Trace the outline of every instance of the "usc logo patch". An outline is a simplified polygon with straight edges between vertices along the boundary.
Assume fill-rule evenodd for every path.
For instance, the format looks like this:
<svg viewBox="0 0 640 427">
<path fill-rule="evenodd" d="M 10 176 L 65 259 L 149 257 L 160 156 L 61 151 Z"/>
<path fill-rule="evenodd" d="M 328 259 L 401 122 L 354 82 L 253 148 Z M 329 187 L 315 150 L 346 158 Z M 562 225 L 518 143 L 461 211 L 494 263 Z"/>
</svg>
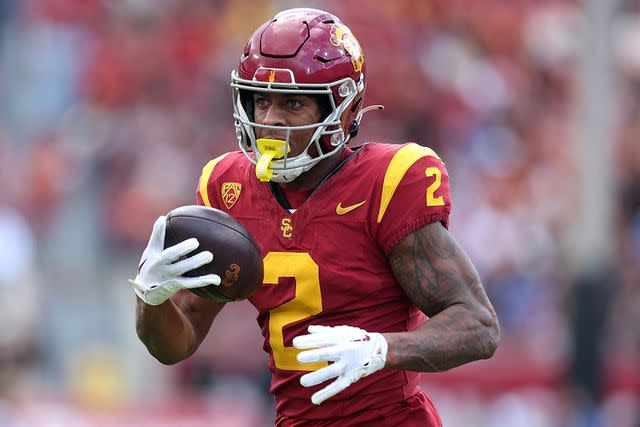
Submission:
<svg viewBox="0 0 640 427">
<path fill-rule="evenodd" d="M 292 233 L 293 228 L 291 224 L 291 219 L 289 218 L 283 218 L 281 222 L 281 226 L 282 236 L 286 238 L 291 238 L 292 236 L 291 231 Z"/>
<path fill-rule="evenodd" d="M 237 264 L 233 263 L 229 267 L 225 272 L 225 278 L 222 282 L 222 286 L 228 287 L 232 285 L 235 281 L 237 281 L 240 270 L 240 268 Z"/>
</svg>

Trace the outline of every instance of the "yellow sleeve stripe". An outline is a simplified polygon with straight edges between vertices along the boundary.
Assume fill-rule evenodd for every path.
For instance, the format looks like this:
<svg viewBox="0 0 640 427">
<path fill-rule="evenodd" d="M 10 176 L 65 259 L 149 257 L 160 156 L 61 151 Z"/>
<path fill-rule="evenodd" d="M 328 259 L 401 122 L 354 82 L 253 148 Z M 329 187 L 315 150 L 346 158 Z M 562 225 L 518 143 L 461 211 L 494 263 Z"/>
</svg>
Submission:
<svg viewBox="0 0 640 427">
<path fill-rule="evenodd" d="M 218 162 L 225 158 L 229 153 L 226 153 L 208 162 L 203 168 L 199 183 L 199 191 L 203 201 L 206 206 L 211 207 L 211 205 L 208 194 L 207 189 L 209 180 L 214 168 Z"/>
<path fill-rule="evenodd" d="M 398 150 L 393 157 L 386 171 L 383 184 L 381 202 L 377 222 L 380 223 L 393 196 L 398 186 L 408 169 L 421 158 L 428 156 L 434 157 L 440 159 L 438 155 L 430 148 L 421 146 L 412 142 Z"/>
</svg>

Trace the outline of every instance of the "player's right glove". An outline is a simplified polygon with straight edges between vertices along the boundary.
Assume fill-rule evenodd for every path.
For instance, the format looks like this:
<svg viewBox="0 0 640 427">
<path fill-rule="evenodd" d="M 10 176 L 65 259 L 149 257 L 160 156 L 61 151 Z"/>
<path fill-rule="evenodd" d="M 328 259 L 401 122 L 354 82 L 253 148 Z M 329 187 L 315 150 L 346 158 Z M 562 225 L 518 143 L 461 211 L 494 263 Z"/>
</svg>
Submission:
<svg viewBox="0 0 640 427">
<path fill-rule="evenodd" d="M 158 305 L 163 303 L 181 289 L 191 289 L 211 285 L 219 285 L 221 280 L 218 275 L 212 274 L 196 277 L 183 277 L 182 274 L 202 266 L 212 261 L 213 257 L 212 253 L 208 251 L 201 252 L 185 259 L 180 258 L 193 251 L 200 245 L 196 238 L 191 238 L 165 249 L 164 244 L 166 224 L 166 216 L 160 216 L 154 224 L 152 233 L 147 246 L 143 253 L 139 264 L 138 273 L 134 280 L 129 280 L 137 296 L 145 303 L 151 305 Z"/>
</svg>

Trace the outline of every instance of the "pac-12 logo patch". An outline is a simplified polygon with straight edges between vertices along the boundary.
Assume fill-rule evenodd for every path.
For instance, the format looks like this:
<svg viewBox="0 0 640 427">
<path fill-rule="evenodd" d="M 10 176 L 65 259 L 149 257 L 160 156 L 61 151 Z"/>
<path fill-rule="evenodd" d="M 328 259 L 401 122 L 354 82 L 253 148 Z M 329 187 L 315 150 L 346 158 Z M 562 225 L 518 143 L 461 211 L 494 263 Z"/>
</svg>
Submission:
<svg viewBox="0 0 640 427">
<path fill-rule="evenodd" d="M 231 209 L 237 201 L 240 195 L 242 188 L 242 184 L 234 182 L 226 182 L 222 184 L 221 194 L 223 202 L 227 209 Z"/>
</svg>

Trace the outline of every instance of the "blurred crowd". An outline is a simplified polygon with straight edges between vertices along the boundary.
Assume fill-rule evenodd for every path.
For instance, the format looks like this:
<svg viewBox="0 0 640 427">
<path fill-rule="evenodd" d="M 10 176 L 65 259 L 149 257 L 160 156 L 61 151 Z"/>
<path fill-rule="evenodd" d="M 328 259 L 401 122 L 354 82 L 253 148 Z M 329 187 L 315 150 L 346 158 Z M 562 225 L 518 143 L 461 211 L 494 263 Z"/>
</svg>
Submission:
<svg viewBox="0 0 640 427">
<path fill-rule="evenodd" d="M 114 397 L 123 389 L 95 371 L 118 373 L 139 385 L 131 387 L 132 401 L 147 401 L 147 392 L 161 383 L 167 396 L 207 396 L 210 402 L 243 395 L 246 417 L 218 425 L 255 425 L 255 418 L 271 422 L 273 406 L 266 392 L 269 380 L 253 309 L 244 303 L 225 310 L 214 335 L 192 359 L 173 368 L 157 367 L 135 340 L 132 320 L 134 301 L 126 286 L 156 216 L 177 206 L 195 203 L 195 185 L 206 160 L 237 147 L 232 120 L 230 74 L 251 31 L 278 10 L 299 5 L 289 1 L 175 0 L 0 0 L 0 323 L 12 326 L 0 335 L 0 400 L 21 405 L 0 405 L 0 426 L 29 412 L 25 394 L 57 398 L 76 391 Z M 574 354 L 576 272 L 570 269 L 572 225 L 580 215 L 576 122 L 581 42 L 589 26 L 581 3 L 571 0 L 396 0 L 368 6 L 357 0 L 304 2 L 334 12 L 354 31 L 364 49 L 368 70 L 367 104 L 385 104 L 385 111 L 367 113 L 355 145 L 364 142 L 415 142 L 432 147 L 446 162 L 451 178 L 453 202 L 451 229 L 478 268 L 502 325 L 502 344 L 494 359 L 445 374 L 425 375 L 425 385 L 441 408 L 446 426 L 567 426 L 580 425 L 567 400 L 575 399 L 569 378 Z M 614 255 L 607 282 L 607 310 L 602 321 L 602 374 L 598 397 L 591 407 L 602 425 L 638 427 L 640 419 L 640 327 L 640 48 L 640 1 L 620 2 L 612 30 L 612 54 L 615 67 L 615 132 L 604 142 L 616 153 L 613 170 L 592 172 L 612 174 L 615 190 L 605 202 L 614 205 L 610 237 Z M 112 363 L 82 347 L 88 334 L 91 343 L 135 350 L 135 362 Z M 86 356 L 68 372 L 64 367 L 81 354 Z M 108 332 L 103 343 L 99 333 L 106 325 Z M 146 374 L 130 374 L 144 365 Z"/>
</svg>

